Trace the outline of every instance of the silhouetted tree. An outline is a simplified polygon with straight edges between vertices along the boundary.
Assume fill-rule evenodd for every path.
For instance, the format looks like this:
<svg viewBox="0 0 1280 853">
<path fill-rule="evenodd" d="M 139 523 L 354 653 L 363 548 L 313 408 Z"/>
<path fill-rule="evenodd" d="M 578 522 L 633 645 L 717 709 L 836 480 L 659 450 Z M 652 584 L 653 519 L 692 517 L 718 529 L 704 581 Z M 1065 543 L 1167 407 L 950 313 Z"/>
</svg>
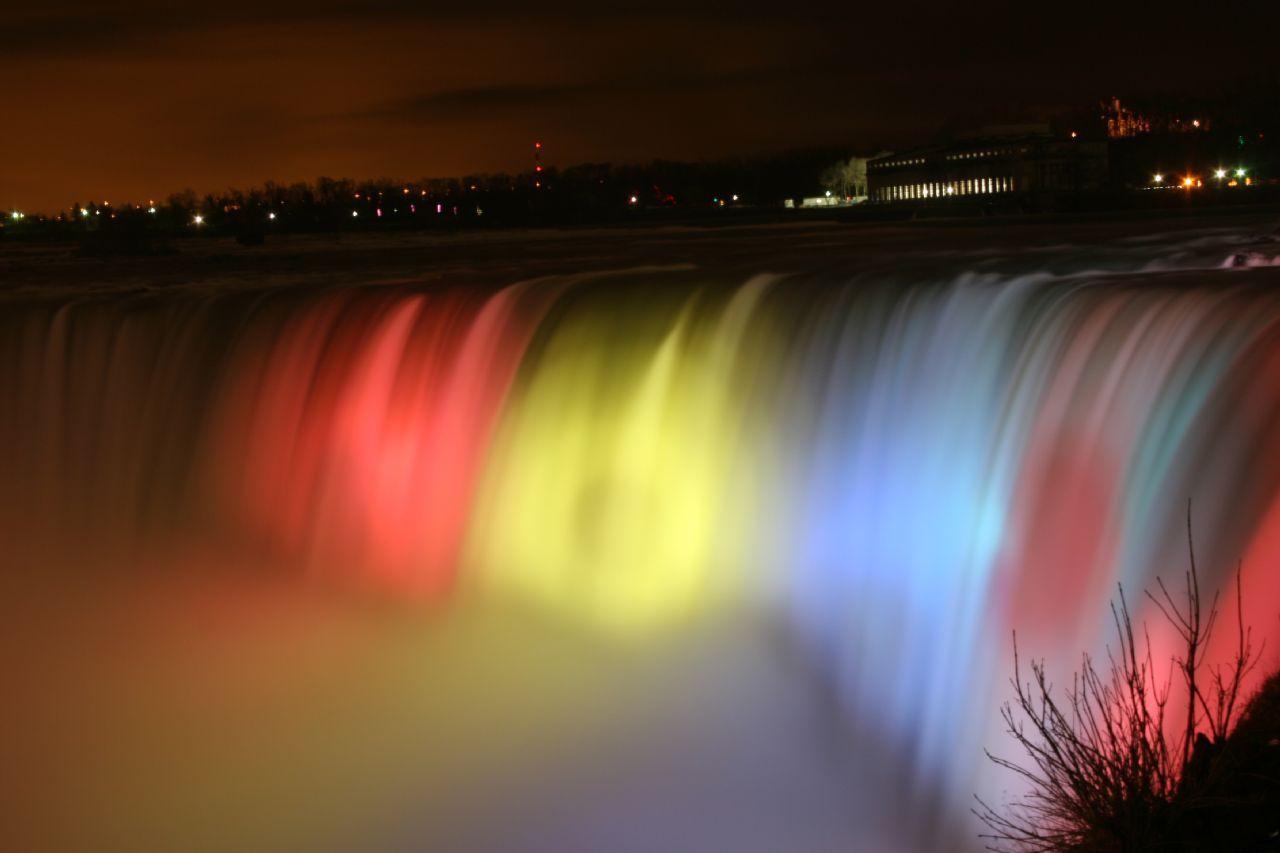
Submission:
<svg viewBox="0 0 1280 853">
<path fill-rule="evenodd" d="M 1218 619 L 1217 594 L 1204 612 L 1188 513 L 1189 566 L 1181 596 L 1175 597 L 1161 579 L 1158 594 L 1146 593 L 1179 636 L 1184 651 L 1172 661 L 1184 693 L 1176 708 L 1170 708 L 1170 680 L 1160 681 L 1146 631 L 1140 650 L 1122 587 L 1112 610 L 1118 645 L 1102 671 L 1087 654 L 1069 690 L 1055 694 L 1043 661 L 1030 662 L 1030 681 L 1025 680 L 1015 640 L 1013 688 L 1015 699 L 1001 710 L 1008 731 L 1025 755 L 1020 762 L 988 754 L 990 760 L 1020 777 L 1029 788 L 1022 798 L 998 810 L 981 799 L 975 812 L 989 830 L 990 849 L 1029 851 L 1131 851 L 1161 849 L 1263 849 L 1234 845 L 1266 841 L 1262 839 L 1228 841 L 1237 830 L 1230 821 L 1204 819 L 1215 810 L 1258 807 L 1246 799 L 1224 797 L 1223 757 L 1238 714 L 1244 680 L 1259 659 L 1242 616 L 1240 573 L 1236 575 L 1237 641 L 1233 659 L 1224 666 L 1205 667 L 1204 652 Z"/>
</svg>

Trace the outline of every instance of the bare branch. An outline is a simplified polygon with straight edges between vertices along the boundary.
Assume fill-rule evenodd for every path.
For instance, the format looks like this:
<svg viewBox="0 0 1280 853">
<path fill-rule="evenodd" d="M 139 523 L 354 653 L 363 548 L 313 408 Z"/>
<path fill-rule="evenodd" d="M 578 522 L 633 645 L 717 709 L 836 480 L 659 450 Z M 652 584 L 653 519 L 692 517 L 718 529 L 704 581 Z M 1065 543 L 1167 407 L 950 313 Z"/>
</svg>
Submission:
<svg viewBox="0 0 1280 853">
<path fill-rule="evenodd" d="M 1200 779 L 1192 778 L 1191 765 L 1204 757 L 1196 741 L 1203 728 L 1214 743 L 1221 743 L 1234 727 L 1244 681 L 1259 659 L 1243 619 L 1240 566 L 1236 572 L 1237 637 L 1234 659 L 1224 666 L 1214 666 L 1202 675 L 1204 652 L 1218 616 L 1218 594 L 1204 612 L 1188 504 L 1187 528 L 1189 567 L 1184 574 L 1184 593 L 1180 602 L 1160 577 L 1155 581 L 1160 595 L 1144 592 L 1181 640 L 1182 653 L 1172 657 L 1164 679 L 1160 681 L 1147 626 L 1136 632 L 1122 585 L 1110 607 L 1117 645 L 1108 648 L 1105 674 L 1086 653 L 1068 691 L 1056 695 L 1043 659 L 1029 662 L 1030 678 L 1024 679 L 1016 632 L 1013 637 L 1013 700 L 1000 709 L 1006 729 L 1025 757 L 1021 762 L 986 753 L 993 763 L 1021 778 L 1029 792 L 999 811 L 980 798 L 973 812 L 990 832 L 982 836 L 992 850 L 1043 851 L 1093 849 L 1145 849 L 1176 841 L 1168 817 L 1175 807 L 1193 808 L 1205 796 Z M 1185 688 L 1181 733 L 1170 736 L 1165 726 L 1175 668 Z"/>
</svg>

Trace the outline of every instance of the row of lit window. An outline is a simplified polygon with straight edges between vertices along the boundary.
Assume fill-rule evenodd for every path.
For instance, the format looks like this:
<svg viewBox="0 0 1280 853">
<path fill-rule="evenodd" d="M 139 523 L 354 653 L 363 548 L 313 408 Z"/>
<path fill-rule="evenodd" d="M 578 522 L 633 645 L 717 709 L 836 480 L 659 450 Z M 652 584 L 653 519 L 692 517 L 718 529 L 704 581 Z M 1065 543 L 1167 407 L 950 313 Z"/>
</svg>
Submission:
<svg viewBox="0 0 1280 853">
<path fill-rule="evenodd" d="M 925 157 L 882 163 L 879 162 L 871 164 L 871 168 L 880 169 L 893 168 L 912 165 L 921 165 L 925 163 Z"/>
<path fill-rule="evenodd" d="M 976 159 L 994 156 L 1012 154 L 1012 149 L 1002 149 L 1000 150 L 991 150 L 972 152 L 967 152 L 947 155 L 946 160 L 959 160 Z"/>
<path fill-rule="evenodd" d="M 1011 177 L 968 179 L 942 183 L 936 182 L 886 187 L 880 188 L 876 194 L 877 200 L 887 201 L 914 200 L 945 196 L 989 194 L 1015 191 L 1016 187 L 1015 180 Z"/>
</svg>

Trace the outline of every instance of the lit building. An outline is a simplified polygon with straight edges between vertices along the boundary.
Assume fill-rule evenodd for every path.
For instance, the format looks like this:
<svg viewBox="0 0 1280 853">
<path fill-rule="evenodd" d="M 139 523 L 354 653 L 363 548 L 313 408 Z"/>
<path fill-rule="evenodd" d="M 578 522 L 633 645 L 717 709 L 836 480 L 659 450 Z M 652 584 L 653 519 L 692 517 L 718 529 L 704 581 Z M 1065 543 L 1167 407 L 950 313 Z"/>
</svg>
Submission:
<svg viewBox="0 0 1280 853">
<path fill-rule="evenodd" d="M 1134 136 L 1151 131 L 1151 123 L 1149 119 L 1124 106 L 1118 98 L 1112 98 L 1109 102 L 1103 103 L 1103 116 L 1107 129 L 1107 133 L 1110 138 L 1124 138 Z"/>
<path fill-rule="evenodd" d="M 870 161 L 867 167 L 869 200 L 880 203 L 922 202 L 934 199 L 1007 196 L 1013 194 L 1075 192 L 1100 188 L 1107 176 L 1107 148 L 1105 142 L 1090 142 L 1070 138 L 1060 139 L 1036 128 L 1031 132 L 1012 135 L 989 135 L 946 145 L 881 156 Z"/>
</svg>

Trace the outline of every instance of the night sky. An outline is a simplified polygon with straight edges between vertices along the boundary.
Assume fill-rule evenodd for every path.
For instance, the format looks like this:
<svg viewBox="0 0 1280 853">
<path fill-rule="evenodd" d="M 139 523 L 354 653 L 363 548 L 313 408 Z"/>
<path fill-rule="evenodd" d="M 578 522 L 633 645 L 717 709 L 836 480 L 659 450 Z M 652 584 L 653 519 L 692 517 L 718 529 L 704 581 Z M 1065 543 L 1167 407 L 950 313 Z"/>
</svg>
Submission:
<svg viewBox="0 0 1280 853">
<path fill-rule="evenodd" d="M 0 206 L 50 211 L 84 200 L 143 201 L 189 186 L 199 191 L 330 176 L 410 178 L 529 168 L 531 143 L 541 139 L 550 165 L 746 155 L 817 144 L 869 148 L 913 143 L 949 124 L 970 119 L 1014 120 L 1120 93 L 1216 86 L 1276 67 L 1276 31 L 1266 3 L 1204 5 L 1012 4 L 845 3 L 837 14 L 789 2 L 690 4 L 457 3 L 443 11 L 411 1 L 148 3 L 32 3 L 0 12 L 0 68 L 5 132 L 0 137 Z"/>
</svg>

